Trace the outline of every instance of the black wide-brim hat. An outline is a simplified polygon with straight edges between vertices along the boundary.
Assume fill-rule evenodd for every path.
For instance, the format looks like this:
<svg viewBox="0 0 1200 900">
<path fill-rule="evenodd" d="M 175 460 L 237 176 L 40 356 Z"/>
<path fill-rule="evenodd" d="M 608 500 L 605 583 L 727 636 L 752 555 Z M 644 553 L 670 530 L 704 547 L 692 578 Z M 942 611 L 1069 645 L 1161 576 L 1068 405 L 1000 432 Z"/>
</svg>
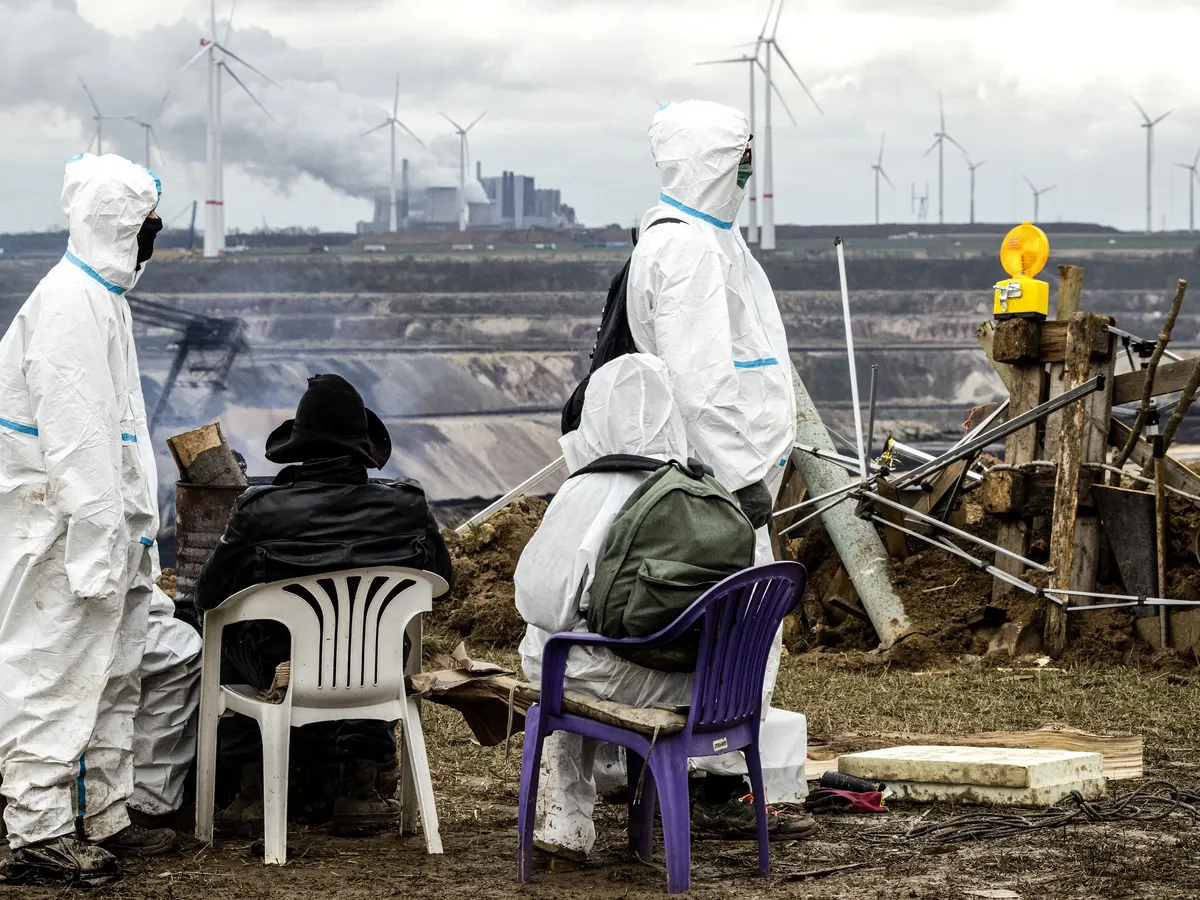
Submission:
<svg viewBox="0 0 1200 900">
<path fill-rule="evenodd" d="M 366 407 L 360 393 L 345 379 L 337 375 L 315 375 L 309 379 L 308 387 L 298 404 L 295 418 L 286 421 L 271 433 L 266 442 L 265 457 L 273 463 L 299 463 L 315 459 L 349 455 L 371 468 L 383 468 L 391 457 L 391 441 L 386 427 L 375 413 Z"/>
</svg>

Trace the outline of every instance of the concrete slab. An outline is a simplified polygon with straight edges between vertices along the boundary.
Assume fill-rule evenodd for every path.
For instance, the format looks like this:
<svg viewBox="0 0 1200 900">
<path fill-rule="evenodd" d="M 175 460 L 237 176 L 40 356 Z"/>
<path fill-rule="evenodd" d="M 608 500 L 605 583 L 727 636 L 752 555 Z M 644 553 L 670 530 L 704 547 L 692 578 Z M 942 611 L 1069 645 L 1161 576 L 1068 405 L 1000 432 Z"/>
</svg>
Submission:
<svg viewBox="0 0 1200 900">
<path fill-rule="evenodd" d="M 1055 804 L 1076 791 L 1091 801 L 1107 795 L 1101 754 L 1054 750 L 937 746 L 906 746 L 844 755 L 838 760 L 841 773 L 886 783 L 899 800 L 926 802 L 957 802 L 1025 806 L 1043 806 Z"/>
</svg>

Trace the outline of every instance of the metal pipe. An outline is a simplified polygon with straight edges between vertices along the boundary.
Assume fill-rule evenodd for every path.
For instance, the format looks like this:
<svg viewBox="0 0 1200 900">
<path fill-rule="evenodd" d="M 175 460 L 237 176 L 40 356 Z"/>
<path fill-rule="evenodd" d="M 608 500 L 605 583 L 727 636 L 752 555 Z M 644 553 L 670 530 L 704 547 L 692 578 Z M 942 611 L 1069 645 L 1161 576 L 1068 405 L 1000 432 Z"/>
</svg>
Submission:
<svg viewBox="0 0 1200 900">
<path fill-rule="evenodd" d="M 866 435 L 866 456 L 869 463 L 873 455 L 873 441 L 876 406 L 878 365 L 872 363 L 869 397 L 868 425 Z"/>
<path fill-rule="evenodd" d="M 934 461 L 937 458 L 926 452 L 905 444 L 892 438 L 891 445 L 902 452 L 919 460 L 926 462 Z M 973 481 L 982 481 L 982 475 L 968 471 L 968 476 Z"/>
<path fill-rule="evenodd" d="M 1046 573 L 1054 573 L 1053 569 L 1037 563 L 1022 556 L 955 527 L 936 518 L 876 494 L 866 493 L 863 498 L 881 503 L 900 512 L 905 515 L 934 526 L 961 538 L 974 542 L 988 549 L 1010 557 L 1019 561 L 1028 567 Z"/>
<path fill-rule="evenodd" d="M 988 446 L 995 441 L 1015 432 L 1061 408 L 1102 388 L 1105 383 L 1105 375 L 1101 374 L 1085 383 L 1001 424 L 947 452 L 901 477 L 893 486 L 901 488 L 920 480 L 930 473 L 941 470 L 950 464 Z"/>
<path fill-rule="evenodd" d="M 1157 342 L 1145 339 L 1111 324 L 1107 326 L 1108 332 L 1118 336 L 1140 344 L 1152 346 Z M 1169 350 L 1164 349 L 1163 355 L 1175 361 L 1183 361 L 1183 357 Z"/>
<path fill-rule="evenodd" d="M 840 237 L 835 237 L 835 244 L 838 266 L 847 347 L 852 404 L 854 411 L 854 421 L 861 479 L 863 485 L 867 485 L 868 471 L 857 379 L 856 366 L 844 255 L 844 243 Z"/>
<path fill-rule="evenodd" d="M 1100 464 L 1099 468 L 1122 476 L 1139 483 L 1150 485 L 1154 484 L 1153 479 L 1146 478 L 1142 476 L 1108 464 Z M 1164 484 L 1164 489 L 1186 499 L 1195 503 L 1200 504 L 1200 496 L 1183 491 L 1168 484 Z"/>
<path fill-rule="evenodd" d="M 981 433 L 1002 413 L 1008 409 L 1011 401 L 1011 397 L 1003 399 L 999 406 L 974 428 L 972 429 L 957 442 L 952 447 L 956 447 L 960 446 L 973 437 Z"/>
<path fill-rule="evenodd" d="M 555 460 L 491 504 L 479 513 L 462 524 L 455 529 L 456 534 L 464 534 L 471 528 L 482 523 L 508 504 L 545 479 L 556 472 L 565 465 L 565 458 L 561 456 Z"/>
<path fill-rule="evenodd" d="M 861 484 L 857 482 L 853 482 L 836 488 L 792 506 L 773 513 L 773 517 L 777 518 L 787 513 L 794 512 L 834 496 L 847 493 L 854 490 L 861 488 Z"/>
<path fill-rule="evenodd" d="M 843 466 L 850 470 L 857 470 L 859 465 L 858 460 L 835 452 L 826 451 L 814 446 L 795 444 L 793 448 L 820 458 Z M 877 470 L 879 467 L 869 462 L 869 465 L 872 470 Z"/>
<path fill-rule="evenodd" d="M 802 526 L 818 516 L 820 516 L 851 497 L 851 494 L 845 494 L 787 527 L 779 533 L 782 535 L 786 535 Z"/>
</svg>

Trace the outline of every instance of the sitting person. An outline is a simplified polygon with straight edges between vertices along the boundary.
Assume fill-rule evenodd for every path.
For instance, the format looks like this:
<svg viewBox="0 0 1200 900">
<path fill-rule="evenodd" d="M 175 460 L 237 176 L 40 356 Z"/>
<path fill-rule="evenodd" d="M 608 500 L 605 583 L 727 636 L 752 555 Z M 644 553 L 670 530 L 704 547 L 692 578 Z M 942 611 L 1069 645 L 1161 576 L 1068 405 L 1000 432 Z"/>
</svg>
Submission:
<svg viewBox="0 0 1200 900">
<path fill-rule="evenodd" d="M 542 652 L 551 634 L 566 631 L 588 632 L 586 613 L 593 578 L 611 525 L 627 500 L 649 475 L 645 473 L 597 472 L 570 478 L 549 505 L 542 523 L 522 553 L 514 577 L 517 609 L 528 626 L 520 648 L 524 673 L 531 682 L 540 683 Z M 633 354 L 617 358 L 594 372 L 586 390 L 579 428 L 560 439 L 568 469 L 574 473 L 603 456 L 625 454 L 680 461 L 688 459 L 684 425 L 674 401 L 665 363 L 650 355 Z M 557 731 L 545 740 L 535 830 L 535 847 L 545 852 L 581 862 L 590 851 L 596 837 L 591 817 L 597 793 L 594 769 L 601 742 Z M 635 706 L 686 705 L 691 702 L 692 674 L 644 668 L 603 648 L 573 647 L 567 661 L 565 688 Z M 801 836 L 813 829 L 810 818 L 772 809 L 772 833 Z"/>
<path fill-rule="evenodd" d="M 275 430 L 266 441 L 266 458 L 275 463 L 293 463 L 278 473 L 272 485 L 249 488 L 238 501 L 219 544 L 203 568 L 197 584 L 196 606 L 207 611 L 248 586 L 289 578 L 363 567 L 397 566 L 430 571 L 452 583 L 453 575 L 448 551 L 420 485 L 413 480 L 368 480 L 367 468 L 382 468 L 392 456 L 388 430 L 348 381 L 334 374 L 311 377 L 294 417 Z M 350 835 L 372 834 L 398 825 L 399 805 L 393 800 L 399 775 L 394 722 L 358 720 L 307 726 L 293 731 L 291 758 L 293 775 L 302 773 L 305 785 L 292 784 L 293 794 L 299 795 L 295 810 L 309 809 L 308 821 L 314 824 L 328 819 L 331 804 L 333 832 Z M 222 722 L 219 758 L 222 769 L 237 769 L 240 791 L 218 820 L 224 826 L 250 831 L 262 828 L 262 748 L 256 723 L 240 716 Z M 274 622 L 249 622 L 227 628 L 223 641 L 222 681 L 268 689 L 280 664 L 290 658 L 290 637 L 286 627 Z"/>
</svg>

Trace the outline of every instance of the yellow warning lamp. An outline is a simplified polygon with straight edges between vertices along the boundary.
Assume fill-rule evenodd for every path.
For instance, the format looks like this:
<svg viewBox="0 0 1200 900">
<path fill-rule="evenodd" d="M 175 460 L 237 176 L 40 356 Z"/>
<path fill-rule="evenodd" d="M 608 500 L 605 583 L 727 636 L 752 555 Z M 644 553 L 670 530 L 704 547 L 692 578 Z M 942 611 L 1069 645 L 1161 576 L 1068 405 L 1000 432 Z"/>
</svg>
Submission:
<svg viewBox="0 0 1200 900">
<path fill-rule="evenodd" d="M 1034 278 L 1046 264 L 1049 253 L 1049 244 L 1046 234 L 1039 228 L 1027 221 L 1010 231 L 1003 240 L 1000 255 L 1001 263 L 1010 277 L 994 284 L 994 319 L 1021 318 L 1045 320 L 1048 314 L 1049 284 Z"/>
</svg>

